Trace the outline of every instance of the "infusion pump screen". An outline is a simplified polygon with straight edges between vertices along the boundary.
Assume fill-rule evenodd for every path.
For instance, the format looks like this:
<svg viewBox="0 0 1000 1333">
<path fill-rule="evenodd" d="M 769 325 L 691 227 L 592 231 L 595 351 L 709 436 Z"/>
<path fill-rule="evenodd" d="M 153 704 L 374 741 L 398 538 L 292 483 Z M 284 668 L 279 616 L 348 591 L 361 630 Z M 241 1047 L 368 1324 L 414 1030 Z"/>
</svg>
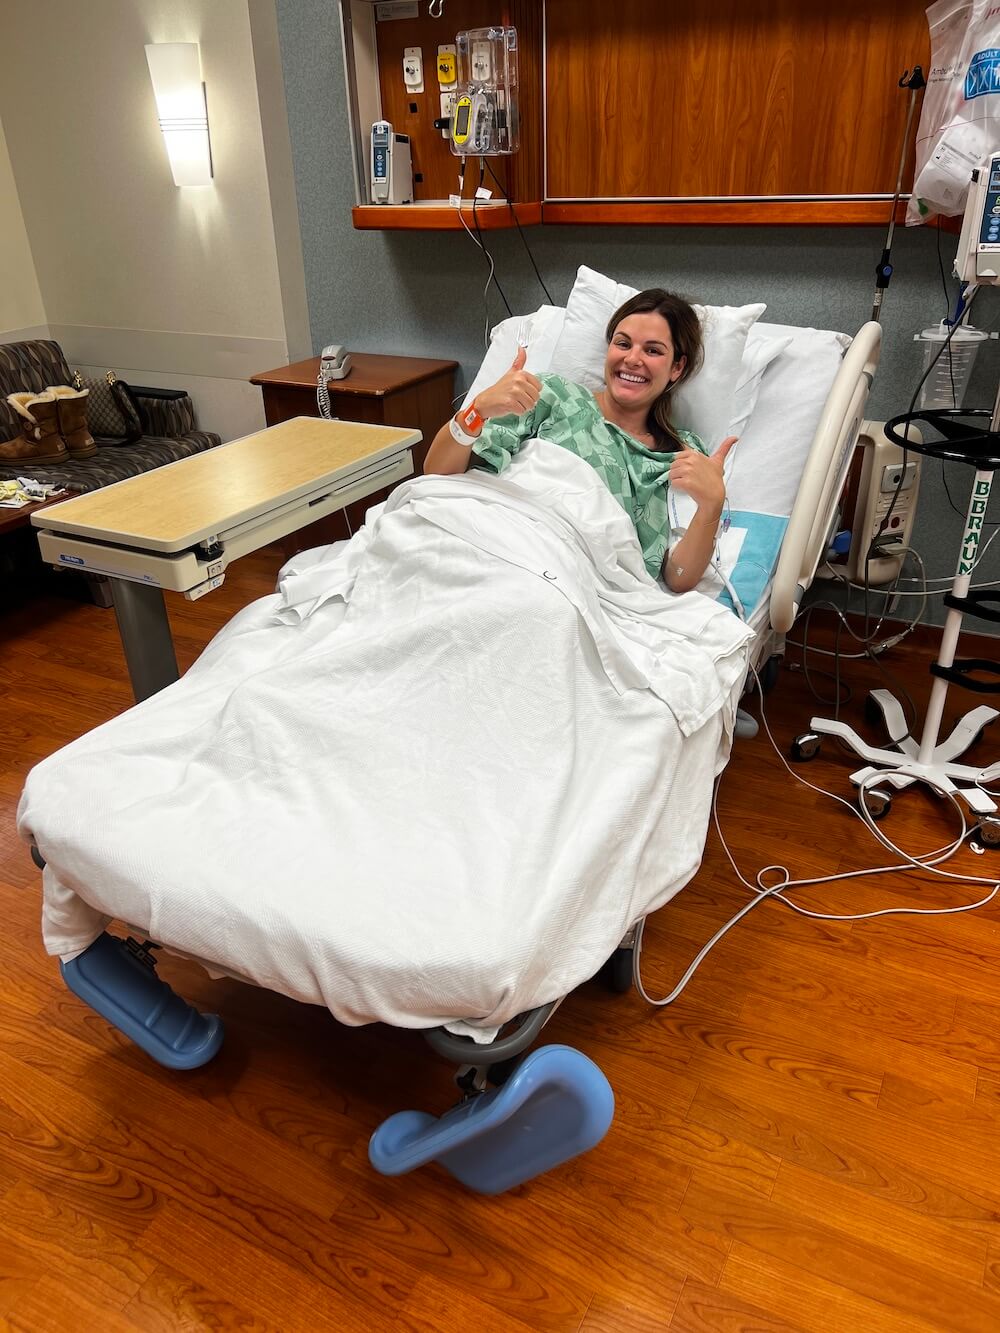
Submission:
<svg viewBox="0 0 1000 1333">
<path fill-rule="evenodd" d="M 990 178 L 989 187 L 989 194 L 1000 192 L 1000 159 L 994 159 L 993 167 Z"/>
<path fill-rule="evenodd" d="M 460 140 L 464 139 L 468 134 L 471 107 L 467 104 L 463 104 L 458 110 L 455 128 L 455 137 Z M 1000 181 L 1000 169 L 998 168 L 997 177 Z"/>
</svg>

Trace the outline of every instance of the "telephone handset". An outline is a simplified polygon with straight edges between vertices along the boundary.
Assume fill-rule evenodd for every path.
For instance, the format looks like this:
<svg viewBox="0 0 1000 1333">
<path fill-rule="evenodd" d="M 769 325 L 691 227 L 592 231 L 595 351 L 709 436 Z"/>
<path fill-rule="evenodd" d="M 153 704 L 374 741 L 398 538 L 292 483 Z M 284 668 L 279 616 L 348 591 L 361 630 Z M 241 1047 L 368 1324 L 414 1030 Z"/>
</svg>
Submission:
<svg viewBox="0 0 1000 1333">
<path fill-rule="evenodd" d="M 327 385 L 329 381 L 342 379 L 349 374 L 352 366 L 351 356 L 342 345 L 331 345 L 322 348 L 317 385 L 317 405 L 321 416 L 330 420 L 332 415 Z"/>
</svg>

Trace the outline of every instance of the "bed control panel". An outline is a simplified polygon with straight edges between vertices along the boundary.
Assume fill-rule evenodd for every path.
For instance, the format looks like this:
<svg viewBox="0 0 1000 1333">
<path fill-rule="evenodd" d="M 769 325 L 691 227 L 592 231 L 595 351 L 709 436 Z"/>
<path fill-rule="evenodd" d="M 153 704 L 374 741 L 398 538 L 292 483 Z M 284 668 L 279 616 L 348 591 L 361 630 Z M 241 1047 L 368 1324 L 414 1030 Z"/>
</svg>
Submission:
<svg viewBox="0 0 1000 1333">
<path fill-rule="evenodd" d="M 890 582 L 899 573 L 905 548 L 909 547 L 919 490 L 921 456 L 911 453 L 906 455 L 883 434 L 882 423 L 865 422 L 857 444 L 862 456 L 853 514 L 844 514 L 851 528 L 851 545 L 847 563 L 847 575 L 853 582 L 864 583 L 866 579 L 870 585 L 880 586 Z"/>
</svg>

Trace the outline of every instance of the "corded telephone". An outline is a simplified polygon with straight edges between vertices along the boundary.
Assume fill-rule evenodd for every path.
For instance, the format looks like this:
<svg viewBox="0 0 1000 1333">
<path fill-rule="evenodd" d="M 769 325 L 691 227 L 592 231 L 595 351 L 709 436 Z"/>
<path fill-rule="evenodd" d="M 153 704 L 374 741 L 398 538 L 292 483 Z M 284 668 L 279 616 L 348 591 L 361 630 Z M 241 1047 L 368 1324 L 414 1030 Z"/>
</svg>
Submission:
<svg viewBox="0 0 1000 1333">
<path fill-rule="evenodd" d="M 330 420 L 332 415 L 327 385 L 328 381 L 342 379 L 349 374 L 352 366 L 351 356 L 342 345 L 328 345 L 322 349 L 317 384 L 317 405 L 321 416 Z"/>
</svg>

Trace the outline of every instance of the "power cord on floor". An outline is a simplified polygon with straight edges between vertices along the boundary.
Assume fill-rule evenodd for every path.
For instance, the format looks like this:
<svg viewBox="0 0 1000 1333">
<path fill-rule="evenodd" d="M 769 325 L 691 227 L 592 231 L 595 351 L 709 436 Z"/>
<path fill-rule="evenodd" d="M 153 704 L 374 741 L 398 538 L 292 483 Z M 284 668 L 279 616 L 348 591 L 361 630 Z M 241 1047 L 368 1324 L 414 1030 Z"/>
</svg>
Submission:
<svg viewBox="0 0 1000 1333">
<path fill-rule="evenodd" d="M 770 742 L 789 775 L 806 787 L 839 803 L 865 824 L 878 841 L 903 861 L 899 864 L 862 869 L 825 876 L 794 879 L 786 866 L 768 865 L 757 872 L 756 885 L 744 876 L 724 838 L 718 816 L 717 801 L 721 778 L 716 782 L 712 802 L 713 821 L 726 855 L 738 878 L 755 896 L 726 922 L 700 950 L 670 993 L 661 999 L 654 999 L 644 988 L 641 978 L 641 957 L 645 918 L 637 923 L 633 948 L 633 978 L 637 991 L 653 1007 L 664 1007 L 676 1001 L 711 950 L 746 915 L 768 898 L 776 898 L 798 913 L 816 919 L 838 921 L 864 920 L 889 915 L 951 915 L 975 910 L 989 904 L 1000 892 L 1000 882 L 993 878 L 937 869 L 938 865 L 957 852 L 971 832 L 961 806 L 953 793 L 933 784 L 935 791 L 948 798 L 959 815 L 962 832 L 952 842 L 923 856 L 913 856 L 895 845 L 877 826 L 864 800 L 867 789 L 885 777 L 882 773 L 871 773 L 859 786 L 857 805 L 805 779 L 791 767 L 775 741 L 766 717 L 763 692 L 756 672 L 751 665 L 750 671 L 756 682 L 760 704 L 761 721 Z M 786 896 L 786 890 L 813 885 L 914 869 L 925 871 L 949 880 L 993 886 L 991 892 L 979 900 L 954 907 L 925 908 L 892 907 L 864 913 L 837 914 L 817 912 L 804 908 Z M 780 877 L 769 887 L 762 880 L 772 872 Z"/>
</svg>

